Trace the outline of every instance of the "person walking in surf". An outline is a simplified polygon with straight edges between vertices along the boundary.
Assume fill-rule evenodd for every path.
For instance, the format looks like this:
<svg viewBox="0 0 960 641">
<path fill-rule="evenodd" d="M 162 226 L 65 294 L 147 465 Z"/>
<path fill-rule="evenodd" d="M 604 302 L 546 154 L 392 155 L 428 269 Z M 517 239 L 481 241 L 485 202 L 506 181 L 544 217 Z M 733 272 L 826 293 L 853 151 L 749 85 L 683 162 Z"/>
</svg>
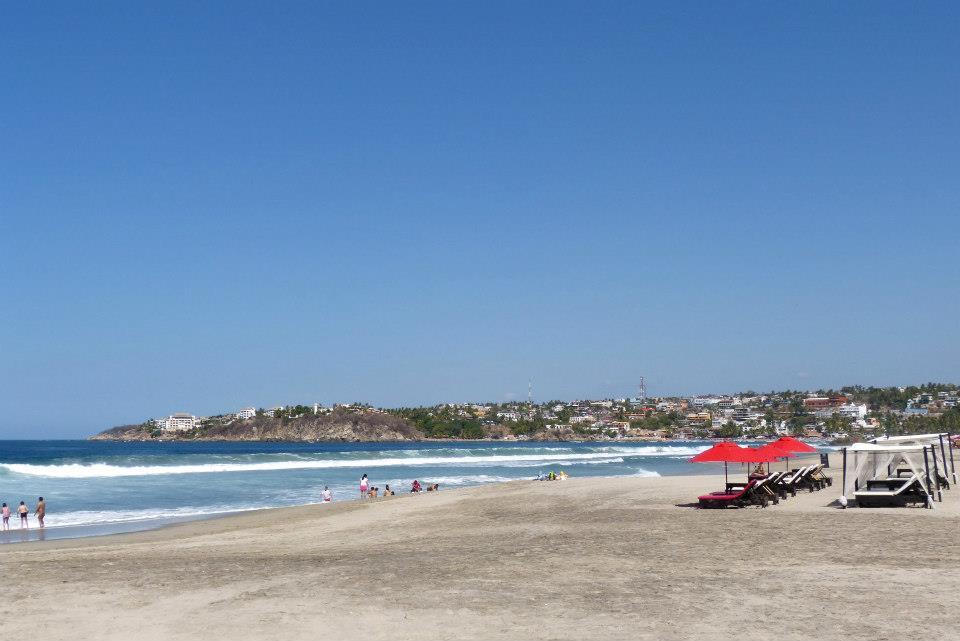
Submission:
<svg viewBox="0 0 960 641">
<path fill-rule="evenodd" d="M 40 528 L 44 528 L 45 508 L 45 502 L 42 496 L 39 497 L 37 505 L 34 513 L 38 520 Z"/>
<path fill-rule="evenodd" d="M 361 498 L 365 498 L 368 492 L 369 488 L 369 483 L 367 475 L 363 474 L 360 481 L 360 494 Z"/>
</svg>

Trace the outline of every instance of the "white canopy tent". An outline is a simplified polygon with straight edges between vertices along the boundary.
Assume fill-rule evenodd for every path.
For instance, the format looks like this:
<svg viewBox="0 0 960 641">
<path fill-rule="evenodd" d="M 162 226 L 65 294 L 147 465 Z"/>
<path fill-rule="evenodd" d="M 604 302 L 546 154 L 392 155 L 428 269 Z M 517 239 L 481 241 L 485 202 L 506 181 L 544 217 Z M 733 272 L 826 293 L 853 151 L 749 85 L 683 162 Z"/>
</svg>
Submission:
<svg viewBox="0 0 960 641">
<path fill-rule="evenodd" d="M 879 437 L 870 442 L 881 445 L 904 445 L 915 444 L 932 446 L 932 454 L 935 459 L 934 464 L 936 469 L 944 479 L 952 478 L 953 483 L 957 483 L 957 476 L 954 459 L 953 444 L 949 433 L 934 433 L 930 434 L 922 434 Z"/>
<path fill-rule="evenodd" d="M 907 467 L 920 481 L 927 499 L 927 506 L 933 508 L 931 473 L 929 460 L 931 446 L 915 444 L 893 445 L 881 445 L 870 443 L 858 443 L 843 449 L 843 494 L 841 501 L 845 506 L 848 498 L 852 498 L 858 489 L 866 488 L 868 480 L 891 478 L 892 473 L 900 467 Z"/>
</svg>

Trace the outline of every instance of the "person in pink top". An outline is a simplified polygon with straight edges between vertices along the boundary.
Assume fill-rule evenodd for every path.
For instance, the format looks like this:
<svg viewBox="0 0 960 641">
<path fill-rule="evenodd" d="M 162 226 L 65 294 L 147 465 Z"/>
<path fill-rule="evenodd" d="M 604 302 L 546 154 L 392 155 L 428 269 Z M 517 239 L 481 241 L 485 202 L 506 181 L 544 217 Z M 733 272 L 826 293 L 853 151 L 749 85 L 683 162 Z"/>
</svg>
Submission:
<svg viewBox="0 0 960 641">
<path fill-rule="evenodd" d="M 367 493 L 369 488 L 369 481 L 367 475 L 363 474 L 360 481 L 360 492 L 361 498 L 366 498 Z"/>
<path fill-rule="evenodd" d="M 2 528 L 4 531 L 9 530 L 10 507 L 4 502 L 2 505 L 2 509 L 0 509 L 0 513 L 2 513 Z"/>
</svg>

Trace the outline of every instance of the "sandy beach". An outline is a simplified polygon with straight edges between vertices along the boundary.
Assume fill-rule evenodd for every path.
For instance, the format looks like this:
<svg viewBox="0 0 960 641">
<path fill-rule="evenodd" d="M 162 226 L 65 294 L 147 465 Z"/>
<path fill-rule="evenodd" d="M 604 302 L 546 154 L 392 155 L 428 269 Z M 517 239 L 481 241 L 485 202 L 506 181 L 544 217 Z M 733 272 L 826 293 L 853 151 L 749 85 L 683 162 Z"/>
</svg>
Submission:
<svg viewBox="0 0 960 641">
<path fill-rule="evenodd" d="M 138 533 L 4 546 L 5 589 L 1 608 L 5 621 L 18 620 L 21 632 L 40 639 L 319 639 L 833 639 L 955 638 L 960 632 L 956 619 L 960 598 L 959 495 L 951 489 L 936 510 L 912 509 L 840 510 L 828 505 L 838 494 L 836 486 L 764 509 L 700 510 L 687 506 L 698 494 L 721 486 L 722 477 L 594 478 L 548 483 L 525 481 L 387 499 L 254 512 Z"/>
</svg>

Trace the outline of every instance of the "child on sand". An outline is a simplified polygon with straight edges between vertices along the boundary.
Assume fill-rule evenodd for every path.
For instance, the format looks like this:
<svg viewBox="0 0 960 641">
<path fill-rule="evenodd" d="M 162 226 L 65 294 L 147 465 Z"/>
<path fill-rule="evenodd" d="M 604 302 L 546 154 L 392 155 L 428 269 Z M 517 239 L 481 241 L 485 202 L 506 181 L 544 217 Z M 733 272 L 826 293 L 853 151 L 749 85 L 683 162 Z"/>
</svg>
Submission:
<svg viewBox="0 0 960 641">
<path fill-rule="evenodd" d="M 2 513 L 2 530 L 9 530 L 10 509 L 5 501 L 2 505 L 2 510 L 0 510 L 0 513 Z"/>
<path fill-rule="evenodd" d="M 24 501 L 21 501 L 18 507 L 18 511 L 20 518 L 20 525 L 21 529 L 28 526 L 28 513 L 29 511 Z"/>
</svg>

